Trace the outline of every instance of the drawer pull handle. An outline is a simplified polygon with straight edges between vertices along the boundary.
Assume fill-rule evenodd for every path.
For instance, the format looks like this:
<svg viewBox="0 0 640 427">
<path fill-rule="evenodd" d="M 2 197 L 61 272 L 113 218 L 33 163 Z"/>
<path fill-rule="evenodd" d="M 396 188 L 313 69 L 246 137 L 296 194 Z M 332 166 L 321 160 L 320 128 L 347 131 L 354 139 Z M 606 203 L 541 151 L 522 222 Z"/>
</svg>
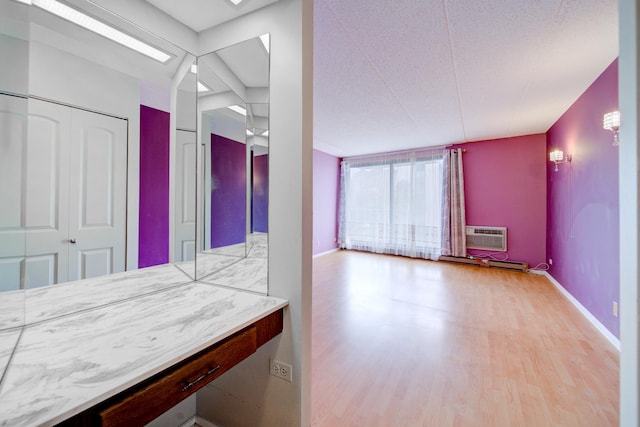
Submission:
<svg viewBox="0 0 640 427">
<path fill-rule="evenodd" d="M 202 375 L 196 379 L 194 381 L 190 382 L 182 388 L 182 392 L 186 391 L 193 386 L 201 381 L 221 368 L 221 365 L 217 365 L 216 367 L 212 368 L 206 373 Z"/>
</svg>

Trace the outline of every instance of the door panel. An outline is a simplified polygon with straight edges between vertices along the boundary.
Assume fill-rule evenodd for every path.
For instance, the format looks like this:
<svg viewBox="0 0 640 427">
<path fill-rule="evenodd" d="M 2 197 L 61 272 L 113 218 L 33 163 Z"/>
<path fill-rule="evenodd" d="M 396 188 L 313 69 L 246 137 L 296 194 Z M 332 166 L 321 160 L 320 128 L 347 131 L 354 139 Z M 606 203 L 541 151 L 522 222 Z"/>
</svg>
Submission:
<svg viewBox="0 0 640 427">
<path fill-rule="evenodd" d="M 195 250 L 195 240 L 190 240 L 192 241 L 183 241 L 182 248 L 182 260 L 185 261 L 192 261 L 194 260 Z"/>
<path fill-rule="evenodd" d="M 82 169 L 80 187 L 82 212 L 79 227 L 83 228 L 100 227 L 113 227 L 114 192 L 113 185 L 115 180 L 114 173 L 114 165 L 115 137 L 114 133 L 103 129 L 90 128 L 84 129 L 80 142 L 80 149 L 83 157 L 81 165 Z"/>
<path fill-rule="evenodd" d="M 63 121 L 32 114 L 29 119 L 29 142 L 27 146 L 28 174 L 26 195 L 28 208 L 26 213 L 28 227 L 32 230 L 40 229 L 47 230 L 58 230 L 59 216 L 63 212 L 59 212 L 60 203 L 64 204 L 65 200 L 59 201 L 59 172 L 66 164 L 60 162 L 61 138 L 68 137 L 68 132 Z"/>
<path fill-rule="evenodd" d="M 68 208 L 69 164 L 68 160 L 69 152 L 68 140 L 69 136 L 70 108 L 30 98 L 29 105 L 28 134 L 26 148 L 26 222 L 27 236 L 26 245 L 25 284 L 27 288 L 49 285 L 69 280 L 68 275 Z"/>
<path fill-rule="evenodd" d="M 126 161 L 127 122 L 123 120 L 79 110 L 73 110 L 71 124 L 70 157 L 71 171 L 69 197 L 69 238 L 76 242 L 69 246 L 69 260 L 70 280 L 80 279 L 123 271 L 125 267 L 126 223 Z"/>
<path fill-rule="evenodd" d="M 177 261 L 192 261 L 195 257 L 195 235 L 196 213 L 195 189 L 196 181 L 196 136 L 195 132 L 182 131 L 177 131 L 176 161 L 177 171 L 176 169 L 175 200 L 176 207 L 175 214 L 175 248 L 174 253 Z"/>
<path fill-rule="evenodd" d="M 28 256 L 25 261 L 26 272 L 25 281 L 26 288 L 32 288 L 50 285 L 57 283 L 56 280 L 59 276 L 57 271 L 58 269 L 59 263 L 57 254 L 44 254 L 46 255 L 32 256 Z"/>
<path fill-rule="evenodd" d="M 86 278 L 95 277 L 111 273 L 114 269 L 113 264 L 113 248 L 98 248 L 96 249 L 78 251 L 79 261 L 79 268 L 78 277 Z"/>
<path fill-rule="evenodd" d="M 24 262 L 24 256 L 15 257 L 3 256 L 0 259 L 0 292 L 18 290 L 21 286 L 22 269 Z M 9 248 L 6 248 L 3 240 L 3 253 Z M 22 245 L 22 250 L 24 250 L 24 242 Z"/>
<path fill-rule="evenodd" d="M 23 198 L 25 181 L 26 114 L 27 108 L 27 99 L 4 95 L 0 95 L 0 199 L 2 203 L 0 210 L 0 291 L 16 290 L 22 287 L 21 281 L 23 264 L 25 253 L 25 244 L 24 215 L 25 207 Z"/>
</svg>

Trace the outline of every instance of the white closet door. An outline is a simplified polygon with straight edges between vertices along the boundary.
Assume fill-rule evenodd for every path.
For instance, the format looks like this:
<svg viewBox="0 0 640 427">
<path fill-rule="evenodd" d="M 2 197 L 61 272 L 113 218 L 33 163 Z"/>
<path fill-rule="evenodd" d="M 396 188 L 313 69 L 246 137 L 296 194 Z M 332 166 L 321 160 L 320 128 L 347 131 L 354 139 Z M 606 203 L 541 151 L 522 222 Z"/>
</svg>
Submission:
<svg viewBox="0 0 640 427">
<path fill-rule="evenodd" d="M 175 246 L 174 250 L 175 262 L 195 260 L 195 238 L 196 204 L 195 198 L 196 192 L 196 133 L 187 131 L 177 131 L 175 185 L 175 226 L 174 230 L 175 236 Z"/>
<path fill-rule="evenodd" d="M 25 169 L 26 125 L 27 99 L 4 95 L 0 95 L 0 241 L 0 291 L 16 290 L 21 287 L 22 268 L 25 256 L 24 203 L 23 197 L 25 184 L 24 179 Z"/>
<path fill-rule="evenodd" d="M 83 279 L 123 271 L 125 267 L 126 225 L 127 121 L 80 110 L 72 109 L 70 149 L 69 227 L 69 280 Z"/>
<path fill-rule="evenodd" d="M 29 99 L 28 134 L 26 148 L 26 182 L 25 189 L 27 238 L 26 245 L 25 284 L 27 288 L 49 285 L 70 280 L 68 276 L 68 247 L 69 165 L 69 139 L 71 108 L 42 101 Z"/>
</svg>

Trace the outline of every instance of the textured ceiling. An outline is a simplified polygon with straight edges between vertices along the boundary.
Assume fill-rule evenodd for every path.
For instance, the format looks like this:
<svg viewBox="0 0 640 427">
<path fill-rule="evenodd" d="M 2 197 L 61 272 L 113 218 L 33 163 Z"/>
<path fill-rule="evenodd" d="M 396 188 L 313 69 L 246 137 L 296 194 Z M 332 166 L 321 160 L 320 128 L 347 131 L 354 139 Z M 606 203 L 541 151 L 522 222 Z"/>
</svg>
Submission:
<svg viewBox="0 0 640 427">
<path fill-rule="evenodd" d="M 314 23 L 314 147 L 338 156 L 347 156 L 545 132 L 618 55 L 617 1 L 613 0 L 349 0 L 315 0 Z"/>
</svg>

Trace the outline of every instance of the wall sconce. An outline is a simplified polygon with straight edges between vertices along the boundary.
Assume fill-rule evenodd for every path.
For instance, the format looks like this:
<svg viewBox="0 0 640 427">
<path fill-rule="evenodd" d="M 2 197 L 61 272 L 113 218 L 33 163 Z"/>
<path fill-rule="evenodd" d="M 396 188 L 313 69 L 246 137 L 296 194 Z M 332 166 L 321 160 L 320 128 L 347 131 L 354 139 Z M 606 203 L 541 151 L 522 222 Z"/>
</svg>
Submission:
<svg viewBox="0 0 640 427">
<path fill-rule="evenodd" d="M 566 163 L 570 163 L 572 159 L 572 158 L 571 154 L 567 154 L 565 158 L 563 151 L 559 150 L 555 150 L 549 153 L 549 160 L 554 163 L 555 166 L 554 171 L 557 172 L 558 170 L 558 164 Z"/>
<path fill-rule="evenodd" d="M 613 146 L 619 146 L 619 139 L 620 117 L 620 111 L 612 111 L 604 114 L 603 121 L 603 129 L 609 130 L 613 132 L 614 134 Z"/>
</svg>

